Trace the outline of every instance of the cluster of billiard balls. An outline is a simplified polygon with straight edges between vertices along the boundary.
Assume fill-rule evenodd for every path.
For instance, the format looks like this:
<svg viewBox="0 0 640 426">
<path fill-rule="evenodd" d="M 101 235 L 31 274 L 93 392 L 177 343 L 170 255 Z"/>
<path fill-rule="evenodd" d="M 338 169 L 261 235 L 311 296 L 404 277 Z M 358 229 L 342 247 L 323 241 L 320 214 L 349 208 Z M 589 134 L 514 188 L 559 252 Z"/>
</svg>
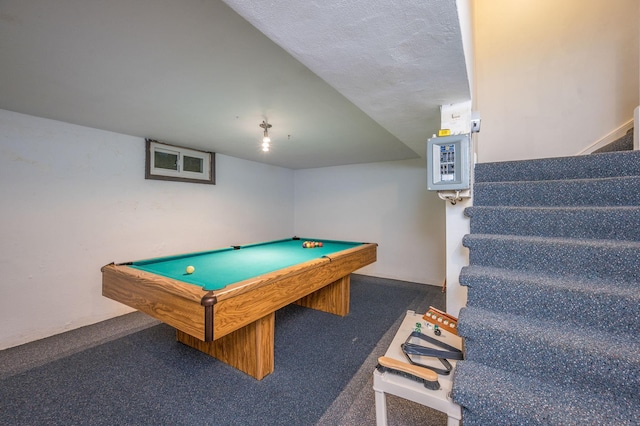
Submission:
<svg viewBox="0 0 640 426">
<path fill-rule="evenodd" d="M 302 243 L 302 247 L 304 248 L 308 248 L 323 247 L 323 243 L 322 242 L 306 241 Z"/>
</svg>

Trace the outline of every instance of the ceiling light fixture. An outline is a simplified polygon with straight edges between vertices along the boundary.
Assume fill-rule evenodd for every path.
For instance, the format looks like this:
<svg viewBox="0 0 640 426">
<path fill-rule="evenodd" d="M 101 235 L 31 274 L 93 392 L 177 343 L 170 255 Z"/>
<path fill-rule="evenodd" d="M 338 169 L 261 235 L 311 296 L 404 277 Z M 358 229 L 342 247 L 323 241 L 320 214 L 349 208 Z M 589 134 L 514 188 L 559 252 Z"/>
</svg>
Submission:
<svg viewBox="0 0 640 426">
<path fill-rule="evenodd" d="M 270 144 L 271 140 L 268 133 L 268 129 L 272 127 L 272 125 L 267 123 L 265 119 L 259 126 L 260 127 L 264 129 L 263 132 L 262 147 L 262 151 L 267 152 L 270 150 Z"/>
</svg>

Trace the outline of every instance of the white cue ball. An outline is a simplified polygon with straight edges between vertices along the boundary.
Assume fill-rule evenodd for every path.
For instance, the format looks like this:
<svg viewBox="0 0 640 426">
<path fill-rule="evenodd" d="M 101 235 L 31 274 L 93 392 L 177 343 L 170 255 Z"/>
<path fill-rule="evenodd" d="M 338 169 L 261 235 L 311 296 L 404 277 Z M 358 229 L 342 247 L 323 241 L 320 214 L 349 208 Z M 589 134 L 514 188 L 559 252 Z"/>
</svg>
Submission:
<svg viewBox="0 0 640 426">
<path fill-rule="evenodd" d="M 195 271 L 195 267 L 190 265 L 186 267 L 186 272 L 187 274 L 191 274 Z"/>
</svg>

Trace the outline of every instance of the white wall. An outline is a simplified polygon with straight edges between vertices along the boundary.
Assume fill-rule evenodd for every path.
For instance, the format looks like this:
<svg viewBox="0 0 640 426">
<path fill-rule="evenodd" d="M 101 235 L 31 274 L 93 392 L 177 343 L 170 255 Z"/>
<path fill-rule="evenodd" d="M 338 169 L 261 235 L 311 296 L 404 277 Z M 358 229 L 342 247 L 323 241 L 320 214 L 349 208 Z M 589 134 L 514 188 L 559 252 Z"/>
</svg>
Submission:
<svg viewBox="0 0 640 426">
<path fill-rule="evenodd" d="M 216 162 L 217 186 L 144 180 L 144 140 L 138 138 L 0 110 L 0 308 L 0 350 L 130 312 L 129 308 L 102 297 L 100 267 L 112 261 L 118 262 L 300 235 L 304 237 L 371 241 L 379 244 L 378 261 L 358 272 L 371 275 L 442 286 L 445 274 L 444 202 L 426 190 L 426 173 L 424 160 L 401 161 L 294 171 L 219 155 Z"/>
<path fill-rule="evenodd" d="M 638 31 L 640 20 L 637 0 L 522 0 L 474 0 L 474 12 L 476 75 L 476 107 L 482 117 L 482 130 L 478 138 L 479 162 L 497 161 L 573 155 L 633 118 L 633 110 L 639 103 L 638 69 L 639 59 Z"/>
<path fill-rule="evenodd" d="M 217 185 L 210 185 L 144 180 L 144 139 L 92 129 L 0 110 L 0 300 L 0 349 L 6 348 L 129 312 L 129 308 L 101 296 L 101 278 L 100 267 L 112 261 L 119 262 L 293 236 L 293 171 L 219 155 L 216 162 Z"/>
<path fill-rule="evenodd" d="M 445 235 L 444 224 L 445 204 L 435 193 L 426 191 L 426 166 L 424 160 L 410 160 L 301 170 L 295 171 L 295 234 L 305 238 L 327 238 L 378 243 L 378 262 L 359 270 L 363 274 L 441 286 L 445 276 Z"/>
<path fill-rule="evenodd" d="M 473 0 L 456 0 L 456 4 L 462 40 L 470 92 L 473 102 L 473 97 L 475 93 L 475 51 L 474 44 L 473 21 L 474 14 L 473 7 Z M 472 104 L 472 109 L 475 110 L 473 103 Z"/>
</svg>

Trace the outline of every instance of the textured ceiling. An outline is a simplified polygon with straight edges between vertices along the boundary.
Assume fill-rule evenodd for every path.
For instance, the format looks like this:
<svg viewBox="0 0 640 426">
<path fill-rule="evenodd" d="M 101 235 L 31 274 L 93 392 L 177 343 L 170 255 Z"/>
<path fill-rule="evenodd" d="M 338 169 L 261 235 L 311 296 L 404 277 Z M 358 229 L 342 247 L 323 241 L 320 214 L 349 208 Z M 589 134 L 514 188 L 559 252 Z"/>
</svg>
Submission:
<svg viewBox="0 0 640 426">
<path fill-rule="evenodd" d="M 423 155 L 425 140 L 439 128 L 439 105 L 466 100 L 470 97 L 455 0 L 391 1 L 268 1 L 168 0 L 2 0 L 0 10 L 0 108 L 214 152 L 295 169 L 413 158 Z M 259 151 L 260 124 L 265 118 L 272 124 L 273 150 L 266 154 Z"/>
<path fill-rule="evenodd" d="M 378 1 L 364 0 L 340 1 L 302 1 L 296 0 L 261 1 L 225 0 L 233 9 L 398 138 L 422 156 L 425 142 L 440 126 L 439 105 L 468 101 L 470 96 L 459 20 L 455 1 L 429 0 Z"/>
</svg>

